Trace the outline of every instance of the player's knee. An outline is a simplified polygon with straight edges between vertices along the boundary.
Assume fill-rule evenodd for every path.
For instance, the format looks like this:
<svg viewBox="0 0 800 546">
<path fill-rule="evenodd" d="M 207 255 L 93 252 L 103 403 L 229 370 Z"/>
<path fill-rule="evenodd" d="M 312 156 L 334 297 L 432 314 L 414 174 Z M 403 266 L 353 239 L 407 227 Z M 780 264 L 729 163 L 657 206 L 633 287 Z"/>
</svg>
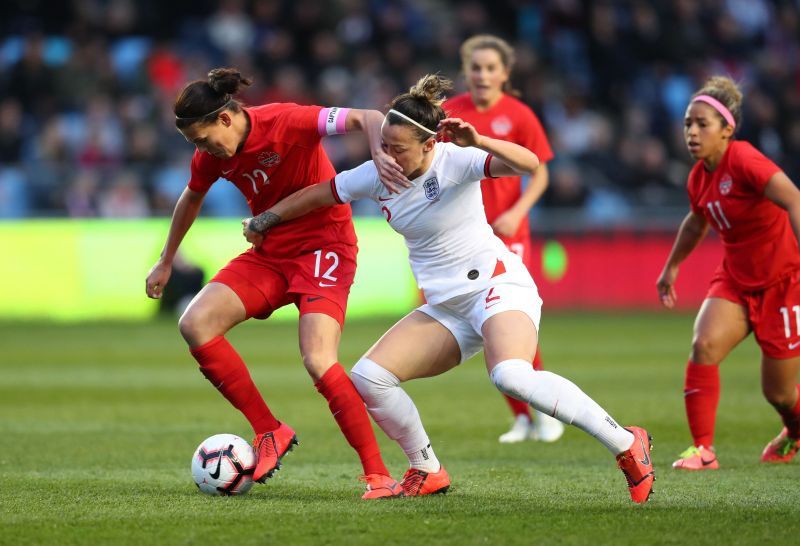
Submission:
<svg viewBox="0 0 800 546">
<path fill-rule="evenodd" d="M 207 329 L 207 323 L 202 313 L 190 307 L 182 314 L 178 322 L 179 331 L 185 340 L 192 345 L 197 345 L 205 336 L 205 332 Z"/>
<path fill-rule="evenodd" d="M 762 387 L 762 392 L 766 400 L 773 406 L 777 408 L 792 408 L 796 402 L 797 393 L 797 389 L 796 385 L 792 384 L 786 387 L 764 384 Z"/>
<path fill-rule="evenodd" d="M 719 362 L 720 358 L 718 354 L 719 350 L 719 344 L 710 336 L 702 334 L 696 334 L 692 342 L 692 349 L 691 360 L 696 363 L 707 364 L 715 363 Z"/>
<path fill-rule="evenodd" d="M 367 404 L 370 405 L 370 401 L 380 397 L 389 390 L 399 385 L 399 381 L 396 376 L 373 361 L 363 356 L 354 366 L 351 371 L 351 380 L 359 393 Z"/>
</svg>

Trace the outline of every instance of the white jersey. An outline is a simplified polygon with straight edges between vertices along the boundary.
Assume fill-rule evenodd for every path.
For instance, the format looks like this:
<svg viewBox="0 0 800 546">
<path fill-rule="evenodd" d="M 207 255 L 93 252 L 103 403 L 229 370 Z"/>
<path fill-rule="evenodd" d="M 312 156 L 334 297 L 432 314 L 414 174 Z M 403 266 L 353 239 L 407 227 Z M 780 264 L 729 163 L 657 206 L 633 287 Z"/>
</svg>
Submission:
<svg viewBox="0 0 800 546">
<path fill-rule="evenodd" d="M 332 189 L 338 202 L 345 203 L 362 198 L 371 198 L 379 204 L 385 217 L 393 229 L 404 236 L 413 273 L 428 302 L 432 304 L 440 303 L 456 296 L 484 289 L 498 268 L 498 261 L 502 259 L 502 267 L 523 284 L 534 284 L 519 258 L 509 251 L 501 240 L 495 236 L 485 217 L 479 180 L 489 177 L 488 170 L 491 155 L 476 148 L 463 148 L 451 143 L 436 143 L 432 162 L 428 170 L 412 182 L 412 186 L 397 194 L 391 194 L 382 184 L 373 162 L 369 161 L 355 168 L 338 174 L 332 181 Z"/>
</svg>

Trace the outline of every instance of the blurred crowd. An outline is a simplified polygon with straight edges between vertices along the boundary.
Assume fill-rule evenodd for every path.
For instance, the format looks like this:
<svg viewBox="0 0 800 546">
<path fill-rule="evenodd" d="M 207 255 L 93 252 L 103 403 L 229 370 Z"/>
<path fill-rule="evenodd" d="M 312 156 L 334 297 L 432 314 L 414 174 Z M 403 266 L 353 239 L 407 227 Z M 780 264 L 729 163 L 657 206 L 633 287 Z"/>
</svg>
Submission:
<svg viewBox="0 0 800 546">
<path fill-rule="evenodd" d="M 689 97 L 708 75 L 725 73 L 741 83 L 745 93 L 744 118 L 738 138 L 747 139 L 776 161 L 795 182 L 800 182 L 800 3 L 795 0 L 534 1 L 338 0 L 70 0 L 43 3 L 13 0 L 5 3 L 0 32 L 0 218 L 47 216 L 130 218 L 167 215 L 187 181 L 192 147 L 176 132 L 171 108 L 177 92 L 186 81 L 202 78 L 215 66 L 236 66 L 256 81 L 240 99 L 250 104 L 278 101 L 383 109 L 390 99 L 426 72 L 440 72 L 458 81 L 458 92 L 464 89 L 458 54 L 459 43 L 472 34 L 490 32 L 508 39 L 518 50 L 513 82 L 523 99 L 541 117 L 555 150 L 550 186 L 538 208 L 544 211 L 571 209 L 602 223 L 633 217 L 634 211 L 686 207 L 684 185 L 690 162 L 683 143 L 682 118 Z M 336 169 L 350 168 L 369 157 L 363 137 L 357 135 L 325 139 Z M 246 215 L 246 203 L 229 183 L 216 184 L 206 200 L 204 215 Z"/>
</svg>

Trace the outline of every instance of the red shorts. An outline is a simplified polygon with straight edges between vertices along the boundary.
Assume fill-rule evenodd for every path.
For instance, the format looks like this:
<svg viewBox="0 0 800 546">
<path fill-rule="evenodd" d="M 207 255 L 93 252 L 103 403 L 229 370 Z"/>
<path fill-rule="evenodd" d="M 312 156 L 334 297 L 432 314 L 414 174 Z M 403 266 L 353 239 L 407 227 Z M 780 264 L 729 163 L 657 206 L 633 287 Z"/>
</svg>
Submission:
<svg viewBox="0 0 800 546">
<path fill-rule="evenodd" d="M 764 355 L 776 359 L 788 359 L 800 356 L 800 281 L 800 271 L 787 275 L 778 282 L 764 289 L 755 291 L 744 291 L 737 287 L 725 272 L 721 271 L 712 279 L 706 298 L 721 298 L 742 306 L 746 311 L 751 328 Z"/>
<path fill-rule="evenodd" d="M 270 257 L 259 250 L 248 250 L 232 260 L 213 277 L 210 282 L 219 282 L 231 288 L 244 304 L 248 317 L 264 319 L 277 309 L 292 302 L 297 306 L 301 315 L 309 313 L 322 313 L 332 317 L 343 326 L 349 292 L 355 276 L 357 245 L 333 244 L 318 250 L 289 258 Z"/>
</svg>

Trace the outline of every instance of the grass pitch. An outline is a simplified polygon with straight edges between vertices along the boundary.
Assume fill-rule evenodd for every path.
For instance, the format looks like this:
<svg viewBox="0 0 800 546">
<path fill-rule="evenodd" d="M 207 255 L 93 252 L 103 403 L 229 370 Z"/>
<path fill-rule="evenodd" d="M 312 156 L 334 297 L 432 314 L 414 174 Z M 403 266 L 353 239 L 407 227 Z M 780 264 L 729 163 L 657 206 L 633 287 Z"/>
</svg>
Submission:
<svg viewBox="0 0 800 546">
<path fill-rule="evenodd" d="M 633 506 L 612 456 L 594 440 L 572 426 L 557 444 L 500 445 L 496 438 L 510 425 L 510 414 L 477 358 L 441 377 L 405 384 L 418 406 L 437 453 L 451 475 L 453 486 L 446 496 L 366 503 L 360 500 L 359 465 L 298 359 L 295 325 L 252 321 L 235 329 L 229 338 L 242 354 L 275 414 L 295 427 L 302 444 L 286 458 L 275 478 L 238 498 L 211 498 L 198 493 L 190 477 L 190 457 L 200 441 L 214 433 L 229 432 L 251 438 L 248 424 L 198 373 L 172 320 L 142 324 L 1 324 L 0 334 L 0 544 L 406 544 L 758 544 L 794 544 L 798 539 L 800 461 L 784 466 L 763 466 L 757 461 L 762 447 L 781 429 L 778 418 L 759 393 L 759 351 L 750 338 L 722 366 L 723 388 L 716 441 L 722 469 L 693 475 L 670 470 L 670 462 L 690 443 L 681 394 L 684 368 L 691 335 L 692 316 L 668 314 L 618 315 L 545 313 L 541 331 L 544 366 L 577 382 L 621 423 L 645 425 L 654 436 L 657 489 L 647 506 Z M 347 324 L 340 355 L 347 369 L 394 320 Z M 401 450 L 377 431 L 389 468 L 399 478 L 407 465 Z"/>
</svg>

